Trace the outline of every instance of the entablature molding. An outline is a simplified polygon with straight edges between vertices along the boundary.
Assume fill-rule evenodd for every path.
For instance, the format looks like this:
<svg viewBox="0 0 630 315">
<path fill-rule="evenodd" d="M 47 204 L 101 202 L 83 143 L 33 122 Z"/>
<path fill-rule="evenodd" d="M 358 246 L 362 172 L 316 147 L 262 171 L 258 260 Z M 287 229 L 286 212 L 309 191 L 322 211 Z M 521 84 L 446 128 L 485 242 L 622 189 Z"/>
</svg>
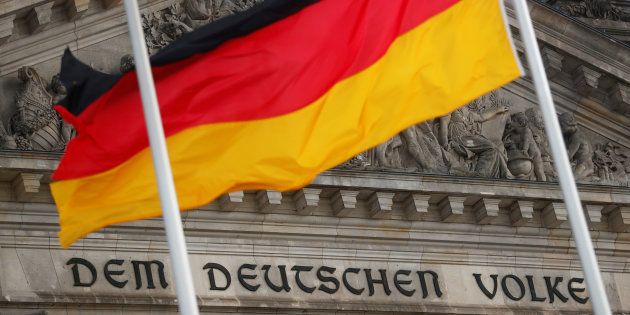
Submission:
<svg viewBox="0 0 630 315">
<path fill-rule="evenodd" d="M 569 250 L 570 229 L 566 210 L 558 183 L 460 177 L 403 172 L 363 171 L 333 169 L 320 175 L 306 188 L 290 192 L 262 191 L 232 192 L 197 210 L 183 213 L 184 224 L 190 237 L 204 237 L 229 232 L 256 237 L 263 234 L 282 236 L 304 234 L 308 238 L 332 235 L 335 239 L 348 238 L 354 242 L 363 237 L 372 241 L 413 240 L 413 236 L 432 231 L 420 238 L 425 242 L 432 233 L 452 235 L 457 234 L 457 246 L 466 243 L 479 248 L 479 233 L 489 240 L 486 245 L 492 248 L 519 245 L 506 241 L 517 238 L 546 240 L 560 238 L 562 251 Z M 16 237 L 22 230 L 42 236 L 53 246 L 57 246 L 55 234 L 58 229 L 58 218 L 48 187 L 56 156 L 49 156 L 48 160 L 25 156 L 0 157 L 0 165 L 14 165 L 0 170 L 0 187 L 0 221 L 1 229 L 11 237 Z M 579 188 L 593 238 L 600 244 L 600 250 L 617 255 L 630 255 L 630 188 L 589 184 L 580 184 Z M 162 225 L 159 220 L 146 220 L 106 228 L 94 234 L 97 239 L 133 235 L 161 234 Z M 441 247 L 447 239 L 437 240 Z"/>
</svg>

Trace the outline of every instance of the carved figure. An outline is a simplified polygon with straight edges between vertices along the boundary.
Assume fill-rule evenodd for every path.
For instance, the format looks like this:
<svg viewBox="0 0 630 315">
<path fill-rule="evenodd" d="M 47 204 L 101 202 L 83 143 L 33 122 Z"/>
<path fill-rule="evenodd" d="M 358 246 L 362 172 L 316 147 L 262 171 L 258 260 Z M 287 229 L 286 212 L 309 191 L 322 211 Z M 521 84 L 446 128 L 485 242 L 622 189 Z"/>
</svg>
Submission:
<svg viewBox="0 0 630 315">
<path fill-rule="evenodd" d="M 478 133 L 486 138 L 495 144 L 502 154 L 504 152 L 503 137 L 507 123 L 510 117 L 506 110 L 505 114 L 496 115 L 484 121 L 472 123 L 472 128 L 478 131 Z M 466 107 L 468 111 L 481 114 L 509 108 L 510 104 L 508 100 L 500 96 L 498 90 L 495 90 L 470 102 Z"/>
<path fill-rule="evenodd" d="M 209 10 L 208 5 L 212 5 L 212 1 L 200 0 L 184 0 L 183 5 L 186 12 L 191 20 L 198 21 L 206 21 L 210 19 L 212 14 Z"/>
<path fill-rule="evenodd" d="M 448 173 L 448 168 L 444 158 L 444 151 L 441 147 L 433 131 L 432 122 L 424 122 L 411 127 L 403 131 L 375 149 L 376 159 L 378 166 L 388 168 L 396 168 L 414 171 L 421 171 L 429 173 Z"/>
<path fill-rule="evenodd" d="M 400 137 L 414 163 L 419 167 L 420 171 L 436 173 L 446 173 L 448 169 L 445 163 L 443 150 L 433 132 L 431 122 L 424 122 L 406 129 L 400 133 Z"/>
<path fill-rule="evenodd" d="M 176 3 L 163 10 L 149 13 L 142 16 L 142 24 L 148 49 L 152 53 L 165 46 L 183 34 L 192 30 L 192 26 L 185 23 L 185 21 L 189 19 L 184 11 L 183 7 L 178 3 Z"/>
<path fill-rule="evenodd" d="M 537 144 L 534 139 L 533 133 L 529 127 L 527 116 L 522 112 L 512 113 L 506 140 L 506 145 L 508 157 L 508 167 L 513 174 L 520 178 L 532 179 L 532 171 L 535 179 L 542 181 L 546 180 L 541 154 Z"/>
<path fill-rule="evenodd" d="M 584 17 L 588 18 L 613 20 L 622 21 L 630 21 L 630 14 L 622 10 L 618 7 L 612 4 L 610 0 L 562 0 L 558 1 L 554 1 L 555 6 L 572 16 Z"/>
<path fill-rule="evenodd" d="M 578 128 L 574 115 L 571 113 L 562 113 L 559 118 L 561 128 L 567 148 L 567 152 L 572 165 L 574 174 L 577 180 L 587 180 L 594 174 L 594 165 L 592 160 L 593 156 L 593 151 L 590 143 Z"/>
<path fill-rule="evenodd" d="M 375 155 L 376 163 L 378 167 L 387 168 L 404 169 L 405 167 L 402 161 L 402 150 L 404 150 L 402 141 L 399 135 L 396 135 L 377 147 L 375 147 Z"/>
<path fill-rule="evenodd" d="M 59 74 L 55 74 L 51 79 L 49 90 L 53 97 L 52 100 L 52 104 L 55 105 L 59 103 L 62 99 L 66 97 L 67 93 L 66 88 L 60 80 Z M 75 129 L 69 124 L 62 120 L 61 121 L 61 133 L 64 143 L 68 143 L 76 134 Z"/>
<path fill-rule="evenodd" d="M 525 112 L 529 123 L 529 127 L 532 132 L 533 137 L 540 151 L 545 176 L 548 180 L 556 178 L 556 175 L 550 151 L 549 143 L 545 132 L 543 119 L 542 114 L 539 110 L 532 108 L 528 108 Z"/>
<path fill-rule="evenodd" d="M 67 95 L 67 91 L 60 79 L 59 74 L 56 74 L 51 78 L 51 82 L 49 86 L 49 90 L 52 95 L 52 103 L 53 105 L 57 104 Z"/>
<path fill-rule="evenodd" d="M 121 73 L 125 73 L 131 70 L 135 66 L 135 62 L 132 54 L 126 54 L 121 57 L 119 69 Z"/>
<path fill-rule="evenodd" d="M 347 161 L 338 166 L 343 168 L 360 169 L 364 169 L 371 165 L 367 156 L 367 152 L 361 152 Z"/>
<path fill-rule="evenodd" d="M 466 106 L 459 109 L 448 115 L 416 125 L 403 131 L 367 153 L 366 157 L 372 167 L 433 173 L 488 177 L 493 178 L 517 178 L 542 181 L 555 180 L 556 176 L 544 127 L 542 113 L 534 107 L 505 116 L 511 103 L 495 91 L 477 99 Z M 572 113 L 565 113 L 560 116 L 561 125 L 573 169 L 577 180 L 596 182 L 614 185 L 630 185 L 630 150 L 613 143 L 598 144 L 593 152 L 593 146 L 579 128 Z M 363 157 L 359 157 L 352 163 L 357 164 Z"/>
<path fill-rule="evenodd" d="M 32 67 L 23 67 L 18 70 L 18 77 L 23 83 L 22 89 L 17 93 L 16 98 L 17 111 L 13 116 L 10 121 L 11 130 L 6 132 L 13 132 L 12 138 L 14 139 L 15 147 L 24 150 L 34 150 L 57 151 L 62 150 L 65 146 L 65 142 L 61 131 L 62 125 L 61 121 L 54 110 L 52 109 L 53 97 L 46 89 L 46 85 L 44 81 Z M 6 138 L 5 142 L 8 149 L 13 146 L 11 139 Z"/>
<path fill-rule="evenodd" d="M 606 184 L 626 185 L 625 186 L 630 185 L 630 150 L 623 148 L 612 142 L 608 142 L 604 144 L 597 144 L 595 147 L 594 156 L 593 160 L 596 168 L 596 174 L 599 182 Z"/>
<path fill-rule="evenodd" d="M 9 131 L 4 125 L 1 121 L 0 123 L 0 147 L 3 149 L 17 149 L 17 146 L 15 138 L 11 135 Z"/>
<path fill-rule="evenodd" d="M 264 0 L 184 0 L 182 4 L 177 3 L 172 5 L 161 11 L 153 12 L 143 15 L 142 20 L 143 28 L 145 33 L 147 46 L 152 53 L 165 46 L 183 34 L 208 23 L 238 12 L 246 10 Z"/>
<path fill-rule="evenodd" d="M 501 106 L 481 113 L 477 113 L 464 108 L 459 109 L 450 114 L 448 129 L 449 147 L 449 151 L 461 158 L 468 159 L 476 157 L 476 162 L 473 169 L 473 174 L 477 176 L 497 178 L 514 178 L 507 166 L 506 157 L 502 154 L 502 150 L 495 145 L 495 143 L 483 136 L 478 125 L 508 111 L 508 106 Z M 451 163 L 451 168 L 458 167 Z"/>
<path fill-rule="evenodd" d="M 185 0 L 183 4 L 186 12 L 195 25 L 194 28 L 199 27 L 201 23 L 205 24 L 209 21 L 213 21 L 238 12 L 246 10 L 254 5 L 263 1 L 264 0 Z"/>
</svg>

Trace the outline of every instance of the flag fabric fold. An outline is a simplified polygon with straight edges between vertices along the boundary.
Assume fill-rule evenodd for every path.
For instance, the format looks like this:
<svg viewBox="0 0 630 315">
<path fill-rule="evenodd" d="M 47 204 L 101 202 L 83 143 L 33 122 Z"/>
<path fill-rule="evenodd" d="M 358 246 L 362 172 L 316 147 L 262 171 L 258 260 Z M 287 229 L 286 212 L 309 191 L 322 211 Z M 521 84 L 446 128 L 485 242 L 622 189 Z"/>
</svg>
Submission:
<svg viewBox="0 0 630 315">
<path fill-rule="evenodd" d="M 183 36 L 152 57 L 152 68 L 179 202 L 182 209 L 191 209 L 207 203 L 225 192 L 256 189 L 292 190 L 306 185 L 318 174 L 383 141 L 411 125 L 446 114 L 469 101 L 518 77 L 521 72 L 510 40 L 501 0 L 339 0 L 305 1 L 268 0 L 254 9 L 203 27 Z M 70 142 L 50 185 L 60 215 L 60 244 L 68 246 L 81 237 L 107 225 L 161 215 L 159 201 L 135 72 L 114 76 L 95 73 L 66 52 L 62 62 L 61 80 L 68 88 L 68 97 L 55 107 L 65 119 L 77 128 L 78 136 Z"/>
</svg>

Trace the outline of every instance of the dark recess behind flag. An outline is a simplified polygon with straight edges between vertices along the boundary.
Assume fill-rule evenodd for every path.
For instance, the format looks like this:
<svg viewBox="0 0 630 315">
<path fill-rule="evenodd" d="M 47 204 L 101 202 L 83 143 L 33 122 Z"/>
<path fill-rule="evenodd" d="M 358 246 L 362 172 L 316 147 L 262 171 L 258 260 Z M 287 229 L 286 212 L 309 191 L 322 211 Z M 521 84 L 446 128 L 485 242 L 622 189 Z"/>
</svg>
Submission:
<svg viewBox="0 0 630 315">
<path fill-rule="evenodd" d="M 243 36 L 286 17 L 320 0 L 267 0 L 249 9 L 207 24 L 192 32 L 183 35 L 157 52 L 150 58 L 152 66 L 160 66 L 185 59 L 193 55 L 210 51 L 225 42 L 237 37 Z M 100 72 L 81 62 L 66 48 L 62 60 L 60 79 L 68 92 L 67 96 L 59 103 L 72 115 L 77 116 L 92 103 L 117 83 L 123 75 L 136 75 L 131 71 L 126 74 L 112 75 Z"/>
</svg>

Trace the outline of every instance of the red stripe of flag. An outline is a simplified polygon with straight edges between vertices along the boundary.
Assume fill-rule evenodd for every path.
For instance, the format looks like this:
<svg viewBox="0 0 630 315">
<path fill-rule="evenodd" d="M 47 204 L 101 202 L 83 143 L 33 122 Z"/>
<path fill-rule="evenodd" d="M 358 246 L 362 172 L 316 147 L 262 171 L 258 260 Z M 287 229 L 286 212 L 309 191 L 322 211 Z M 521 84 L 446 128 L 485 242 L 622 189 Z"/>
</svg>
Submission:
<svg viewBox="0 0 630 315">
<path fill-rule="evenodd" d="M 182 130 L 203 124 L 268 118 L 293 112 L 313 102 L 339 81 L 361 71 L 379 59 L 396 38 L 410 29 L 453 5 L 458 0 L 382 0 L 366 1 L 344 0 L 325 0 L 310 6 L 300 12 L 246 36 L 229 41 L 213 51 L 153 69 L 166 135 L 170 136 Z M 64 159 L 52 177 L 57 180 L 74 178 L 97 174 L 120 164 L 148 146 L 139 93 L 134 73 L 128 73 L 110 90 L 99 98 L 77 117 L 83 126 L 81 132 L 69 145 Z M 112 137 L 112 128 L 120 137 Z"/>
</svg>

